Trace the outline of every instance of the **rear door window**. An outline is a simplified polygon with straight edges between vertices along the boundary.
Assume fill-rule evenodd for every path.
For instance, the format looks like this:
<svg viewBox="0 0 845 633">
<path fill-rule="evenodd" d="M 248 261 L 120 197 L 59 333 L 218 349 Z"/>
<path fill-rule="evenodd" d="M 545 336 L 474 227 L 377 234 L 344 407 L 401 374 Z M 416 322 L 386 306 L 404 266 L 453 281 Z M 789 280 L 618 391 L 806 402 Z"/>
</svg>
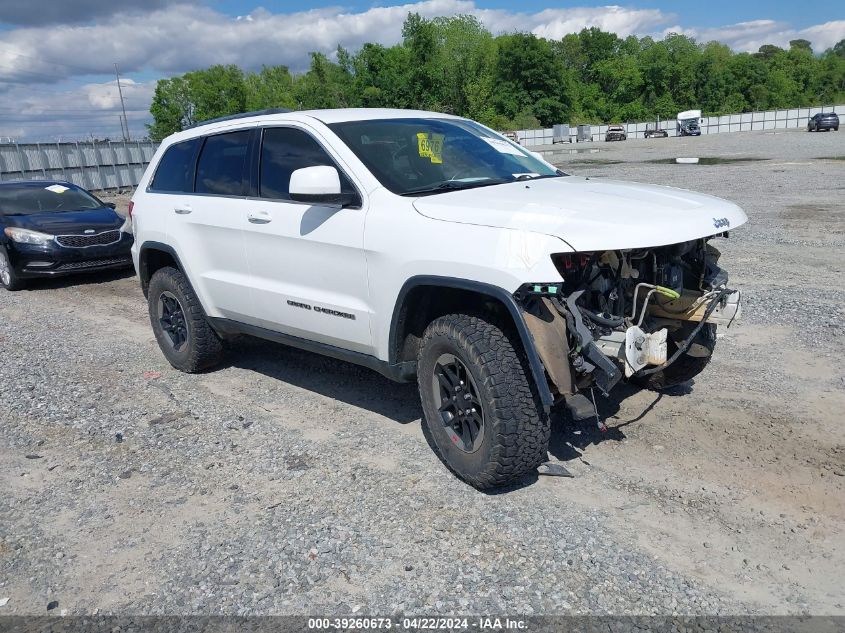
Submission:
<svg viewBox="0 0 845 633">
<path fill-rule="evenodd" d="M 197 166 L 195 191 L 199 193 L 236 196 L 245 195 L 245 187 L 244 170 L 251 130 L 242 130 L 208 137 L 201 151 Z"/>
<path fill-rule="evenodd" d="M 331 166 L 337 169 L 337 165 L 317 141 L 304 131 L 293 128 L 269 128 L 264 130 L 261 152 L 259 191 L 260 197 L 282 200 L 290 200 L 289 187 L 291 174 L 297 169 L 314 166 Z M 342 193 L 356 193 L 355 188 L 342 171 L 338 169 Z"/>
<path fill-rule="evenodd" d="M 193 187 L 196 150 L 202 138 L 195 138 L 171 145 L 165 152 L 157 167 L 150 189 L 165 192 L 193 192 Z"/>
</svg>

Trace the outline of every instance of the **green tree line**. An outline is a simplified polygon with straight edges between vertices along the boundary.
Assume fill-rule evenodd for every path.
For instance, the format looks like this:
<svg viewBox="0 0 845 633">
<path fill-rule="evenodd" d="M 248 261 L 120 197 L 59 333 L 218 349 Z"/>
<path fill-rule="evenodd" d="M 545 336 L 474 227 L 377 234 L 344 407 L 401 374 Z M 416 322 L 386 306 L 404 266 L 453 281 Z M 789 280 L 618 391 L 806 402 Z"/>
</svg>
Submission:
<svg viewBox="0 0 845 633">
<path fill-rule="evenodd" d="M 151 109 L 150 137 L 157 141 L 196 122 L 239 112 L 278 107 L 297 109 L 348 107 L 385 107 L 425 109 L 467 116 L 498 129 L 548 127 L 555 123 L 592 123 L 674 117 L 678 111 L 698 107 L 708 115 L 829 103 L 845 101 L 845 40 L 817 55 L 806 40 L 792 40 L 788 49 L 766 44 L 756 53 L 736 53 L 720 42 L 699 43 L 684 35 L 670 34 L 661 39 L 624 37 L 592 27 L 554 41 L 523 32 L 493 36 L 476 17 L 466 15 L 429 19 L 410 13 L 404 23 L 401 42 L 389 47 L 367 42 L 356 53 L 338 47 L 335 62 L 322 53 L 312 53 L 309 71 L 297 75 L 280 65 L 267 65 L 257 72 L 246 72 L 234 65 L 219 65 L 158 81 Z"/>
</svg>

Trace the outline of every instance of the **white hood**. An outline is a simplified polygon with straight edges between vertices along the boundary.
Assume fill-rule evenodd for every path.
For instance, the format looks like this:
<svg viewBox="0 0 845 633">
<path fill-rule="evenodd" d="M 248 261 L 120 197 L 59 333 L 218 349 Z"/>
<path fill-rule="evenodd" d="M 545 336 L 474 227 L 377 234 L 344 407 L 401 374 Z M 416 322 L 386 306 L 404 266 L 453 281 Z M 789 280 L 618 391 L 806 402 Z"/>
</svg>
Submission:
<svg viewBox="0 0 845 633">
<path fill-rule="evenodd" d="M 562 177 L 518 182 L 445 193 L 418 198 L 413 204 L 420 214 L 433 219 L 534 232 L 554 236 L 566 241 L 574 250 L 582 252 L 650 247 L 683 242 L 731 230 L 747 222 L 747 215 L 736 205 L 720 198 L 674 188 L 609 180 L 577 177 Z"/>
</svg>

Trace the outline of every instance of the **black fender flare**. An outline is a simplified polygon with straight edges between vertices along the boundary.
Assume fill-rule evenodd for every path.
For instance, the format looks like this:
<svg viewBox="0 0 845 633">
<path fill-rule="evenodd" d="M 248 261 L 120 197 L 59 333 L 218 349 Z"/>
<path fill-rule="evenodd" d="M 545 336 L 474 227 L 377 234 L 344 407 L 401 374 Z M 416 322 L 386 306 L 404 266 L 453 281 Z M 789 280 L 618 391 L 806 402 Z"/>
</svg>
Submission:
<svg viewBox="0 0 845 633">
<path fill-rule="evenodd" d="M 544 408 L 548 411 L 554 402 L 554 398 L 548 385 L 544 366 L 537 351 L 534 340 L 525 322 L 522 312 L 513 295 L 504 289 L 494 285 L 467 279 L 437 276 L 422 275 L 409 278 L 403 285 L 398 294 L 391 320 L 389 338 L 389 361 L 392 365 L 398 362 L 398 340 L 399 321 L 404 303 L 410 291 L 419 286 L 431 286 L 467 290 L 488 296 L 500 302 L 505 306 L 513 321 L 526 354 L 534 383 Z"/>
<path fill-rule="evenodd" d="M 182 265 L 179 257 L 174 248 L 170 245 L 155 241 L 145 241 L 139 248 L 138 274 L 142 284 L 148 283 L 150 276 L 148 272 L 147 258 L 145 256 L 145 251 L 155 250 L 164 252 L 170 255 L 176 263 L 178 269 L 184 273 L 184 269 Z"/>
</svg>

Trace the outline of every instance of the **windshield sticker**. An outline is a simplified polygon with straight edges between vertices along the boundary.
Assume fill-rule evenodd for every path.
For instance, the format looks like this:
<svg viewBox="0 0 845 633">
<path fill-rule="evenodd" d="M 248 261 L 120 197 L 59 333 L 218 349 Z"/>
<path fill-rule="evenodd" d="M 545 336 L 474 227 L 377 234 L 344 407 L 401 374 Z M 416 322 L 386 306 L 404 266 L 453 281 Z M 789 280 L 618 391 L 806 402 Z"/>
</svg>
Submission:
<svg viewBox="0 0 845 633">
<path fill-rule="evenodd" d="M 49 186 L 45 187 L 45 190 L 60 194 L 68 190 L 69 188 L 59 184 L 54 184 Z"/>
<path fill-rule="evenodd" d="M 436 164 L 442 164 L 442 154 L 444 138 L 444 134 L 439 134 L 433 133 L 431 134 L 422 132 L 417 134 L 418 144 L 418 153 L 420 157 L 430 159 L 431 163 Z"/>
<path fill-rule="evenodd" d="M 501 153 L 515 155 L 515 156 L 524 157 L 524 153 L 506 141 L 499 139 L 487 137 L 482 138 L 492 147 Z"/>
</svg>

